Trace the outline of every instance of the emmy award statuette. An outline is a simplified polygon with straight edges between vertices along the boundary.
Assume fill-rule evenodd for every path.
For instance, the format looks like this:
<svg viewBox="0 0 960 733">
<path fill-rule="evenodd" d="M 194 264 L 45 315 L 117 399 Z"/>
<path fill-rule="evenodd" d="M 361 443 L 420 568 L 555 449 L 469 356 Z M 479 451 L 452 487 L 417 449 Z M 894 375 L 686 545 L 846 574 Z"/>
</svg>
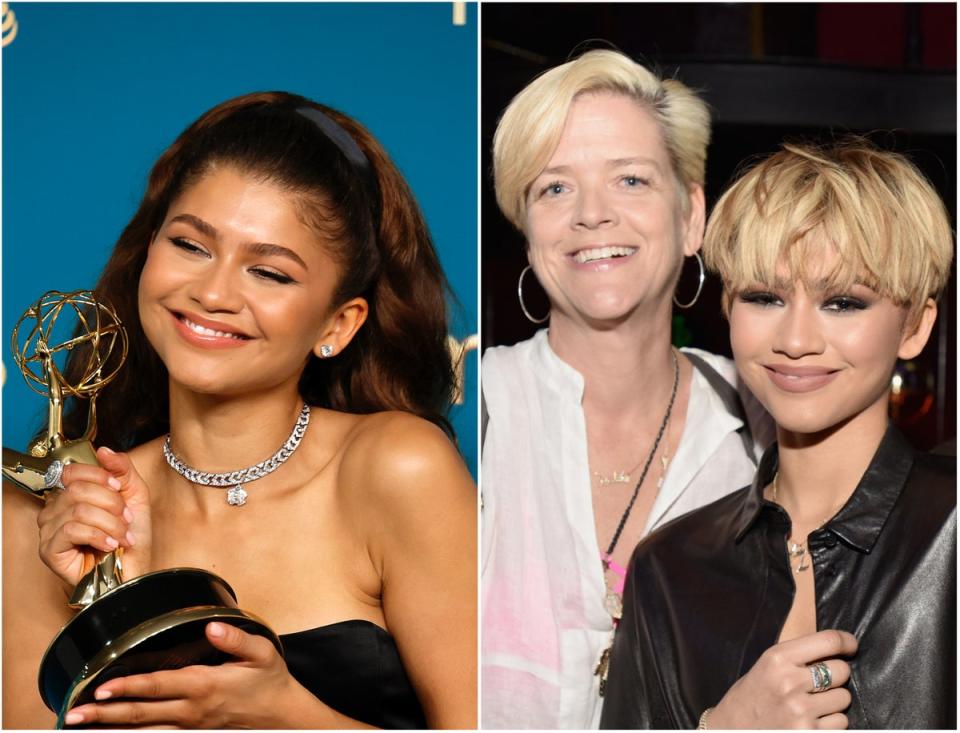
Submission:
<svg viewBox="0 0 960 733">
<path fill-rule="evenodd" d="M 58 715 L 57 728 L 64 728 L 63 718 L 70 709 L 93 700 L 93 692 L 100 685 L 115 677 L 200 664 L 217 665 L 230 658 L 209 644 L 204 629 L 209 621 L 220 621 L 269 639 L 282 654 L 279 638 L 262 620 L 238 608 L 234 591 L 223 579 L 203 569 L 183 568 L 155 571 L 124 582 L 121 548 L 109 553 L 98 553 L 94 567 L 79 582 L 69 602 L 78 612 L 51 641 L 39 668 L 39 684 L 42 700 Z M 12 346 L 15 361 L 31 389 L 49 399 L 47 434 L 34 441 L 26 454 L 3 447 L 3 477 L 40 500 L 61 487 L 60 476 L 65 465 L 76 462 L 98 465 L 92 442 L 96 434 L 96 395 L 118 374 L 127 356 L 127 334 L 112 308 L 88 291 L 65 293 L 49 291 L 27 310 L 13 329 Z M 63 433 L 62 421 L 65 398 L 88 399 L 88 419 L 84 436 L 70 440 Z M 84 371 L 68 382 L 55 359 L 72 350 L 81 355 Z M 65 312 L 74 315 L 78 323 L 70 336 L 57 343 L 55 331 L 64 332 L 57 322 Z"/>
</svg>

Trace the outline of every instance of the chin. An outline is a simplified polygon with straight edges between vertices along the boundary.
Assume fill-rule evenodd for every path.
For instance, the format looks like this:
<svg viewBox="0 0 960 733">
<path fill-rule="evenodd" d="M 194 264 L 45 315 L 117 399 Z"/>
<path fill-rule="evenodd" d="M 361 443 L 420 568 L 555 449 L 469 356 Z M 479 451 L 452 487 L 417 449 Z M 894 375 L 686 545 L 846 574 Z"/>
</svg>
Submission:
<svg viewBox="0 0 960 733">
<path fill-rule="evenodd" d="M 202 374 L 192 373 L 179 373 L 169 372 L 170 381 L 193 393 L 209 395 L 221 394 L 225 392 L 225 381 L 217 378 L 214 374 L 207 372 Z"/>
<path fill-rule="evenodd" d="M 886 421 L 886 410 L 875 413 L 870 409 L 871 405 L 855 404 L 835 401 L 828 405 L 821 403 L 817 405 L 796 405 L 777 403 L 764 405 L 776 423 L 778 430 L 798 435 L 821 436 L 825 437 L 850 424 L 864 424 L 860 417 L 872 422 L 874 415 L 879 415 L 879 419 Z"/>
<path fill-rule="evenodd" d="M 301 373 L 282 369 L 278 367 L 267 370 L 250 370 L 240 373 L 234 368 L 215 369 L 203 370 L 199 369 L 175 370 L 169 373 L 170 382 L 189 392 L 200 395 L 229 398 L 252 394 L 262 394 L 271 390 L 284 389 L 290 385 L 298 384 Z"/>
<path fill-rule="evenodd" d="M 583 303 L 579 310 L 587 319 L 594 321 L 606 321 L 610 322 L 623 320 L 634 310 L 635 304 L 629 303 L 620 298 L 594 298 L 589 302 Z"/>
<path fill-rule="evenodd" d="M 779 430 L 797 434 L 811 435 L 828 434 L 851 423 L 863 425 L 876 419 L 885 422 L 887 413 L 888 390 L 882 382 L 873 390 L 862 384 L 852 383 L 837 385 L 821 394 L 811 393 L 792 396 L 773 391 L 767 385 L 763 385 L 764 391 L 753 390 L 756 386 L 748 381 L 747 385 L 770 414 Z"/>
<path fill-rule="evenodd" d="M 809 415 L 781 410 L 777 412 L 771 412 L 779 430 L 795 434 L 810 435 L 815 435 L 827 432 L 839 425 L 844 420 L 823 414 Z"/>
</svg>

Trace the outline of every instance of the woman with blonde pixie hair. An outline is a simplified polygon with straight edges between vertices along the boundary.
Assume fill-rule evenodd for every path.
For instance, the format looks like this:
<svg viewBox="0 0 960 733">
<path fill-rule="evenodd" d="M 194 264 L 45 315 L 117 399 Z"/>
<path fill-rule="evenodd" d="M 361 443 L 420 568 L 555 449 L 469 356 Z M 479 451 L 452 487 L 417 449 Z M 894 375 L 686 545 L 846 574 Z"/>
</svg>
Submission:
<svg viewBox="0 0 960 733">
<path fill-rule="evenodd" d="M 750 479 L 768 423 L 754 399 L 740 394 L 732 362 L 699 350 L 676 351 L 671 345 L 672 300 L 682 307 L 692 306 L 700 291 L 674 294 L 685 257 L 698 262 L 704 224 L 703 180 L 710 119 L 705 103 L 679 81 L 662 79 L 617 51 L 592 51 L 537 78 L 516 97 L 504 113 L 493 142 L 497 199 L 506 217 L 526 236 L 529 265 L 520 275 L 521 307 L 529 319 L 551 324 L 525 343 L 487 350 L 481 370 L 487 416 L 483 449 L 483 714 L 484 728 L 592 728 L 598 725 L 612 633 L 619 616 L 624 567 L 634 545 L 646 533 L 670 519 L 716 499 Z M 523 301 L 523 287 L 537 279 L 551 302 L 548 316 L 534 318 Z"/>
<path fill-rule="evenodd" d="M 777 422 L 777 442 L 763 457 L 752 485 L 669 524 L 635 550 L 627 582 L 624 617 L 614 647 L 603 727 L 620 728 L 784 728 L 956 728 L 956 458 L 918 454 L 886 417 L 895 360 L 915 358 L 922 351 L 937 316 L 936 300 L 949 276 L 954 244 L 947 212 L 933 188 L 906 159 L 855 139 L 826 149 L 788 144 L 741 177 L 719 201 L 709 223 L 704 246 L 708 264 L 722 277 L 734 356 L 740 375 Z"/>
</svg>

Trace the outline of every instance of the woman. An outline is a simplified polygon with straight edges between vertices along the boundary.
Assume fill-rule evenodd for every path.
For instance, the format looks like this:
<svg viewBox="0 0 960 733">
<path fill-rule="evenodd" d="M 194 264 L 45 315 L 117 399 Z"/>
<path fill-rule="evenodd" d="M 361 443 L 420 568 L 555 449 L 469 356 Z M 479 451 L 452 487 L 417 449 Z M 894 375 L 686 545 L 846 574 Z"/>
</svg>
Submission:
<svg viewBox="0 0 960 733">
<path fill-rule="evenodd" d="M 208 640 L 237 659 L 218 667 L 195 667 L 115 679 L 96 689 L 97 703 L 76 707 L 65 719 L 72 725 L 295 728 L 475 727 L 475 491 L 456 450 L 441 428 L 453 376 L 447 354 L 443 275 L 417 204 L 398 171 L 368 132 L 350 118 L 294 94 L 256 93 L 222 103 L 193 123 L 156 162 L 141 206 L 121 236 L 95 290 L 115 306 L 131 337 L 130 357 L 120 379 L 97 402 L 101 468 L 70 463 L 63 472 L 64 487 L 38 512 L 32 501 L 11 491 L 5 496 L 5 589 L 25 589 L 4 608 L 4 723 L 13 727 L 49 727 L 54 719 L 36 694 L 35 676 L 42 652 L 69 615 L 63 587 L 75 585 L 94 552 L 123 547 L 126 578 L 163 567 L 189 566 L 209 569 L 229 579 L 245 609 L 267 620 L 281 634 L 286 660 L 267 641 L 226 625 L 208 624 Z M 256 464 L 284 446 L 294 424 L 303 440 L 272 472 L 242 485 L 242 495 L 190 481 L 191 471 L 228 472 Z M 29 517 L 40 526 L 40 560 L 35 540 L 21 531 Z M 67 421 L 68 436 L 83 432 L 79 408 Z"/>
<path fill-rule="evenodd" d="M 710 119 L 705 104 L 680 82 L 660 79 L 618 52 L 594 50 L 537 78 L 506 109 L 494 139 L 496 199 L 507 218 L 525 234 L 532 278 L 521 272 L 521 295 L 535 277 L 550 297 L 550 328 L 515 347 L 488 349 L 482 364 L 483 395 L 489 418 L 483 442 L 483 540 L 482 561 L 483 645 L 483 726 L 494 728 L 590 728 L 598 725 L 606 657 L 617 617 L 624 566 L 637 540 L 664 522 L 723 495 L 754 473 L 756 443 L 765 439 L 759 407 L 746 395 L 744 412 L 731 362 L 700 350 L 675 351 L 671 345 L 671 303 L 685 257 L 697 260 L 704 227 L 703 180 Z M 691 305 L 696 298 L 684 293 L 677 302 Z"/>
<path fill-rule="evenodd" d="M 667 525 L 636 549 L 629 572 L 624 616 L 614 647 L 603 727 L 629 728 L 956 728 L 956 567 L 955 458 L 918 454 L 886 418 L 891 378 L 897 358 L 914 359 L 924 347 L 937 314 L 935 299 L 948 280 L 953 247 L 949 218 L 936 192 L 906 159 L 857 141 L 824 149 L 789 144 L 744 175 L 719 201 L 706 231 L 706 259 L 722 276 L 733 349 L 739 373 L 777 422 L 777 442 L 764 457 L 752 485 Z"/>
</svg>

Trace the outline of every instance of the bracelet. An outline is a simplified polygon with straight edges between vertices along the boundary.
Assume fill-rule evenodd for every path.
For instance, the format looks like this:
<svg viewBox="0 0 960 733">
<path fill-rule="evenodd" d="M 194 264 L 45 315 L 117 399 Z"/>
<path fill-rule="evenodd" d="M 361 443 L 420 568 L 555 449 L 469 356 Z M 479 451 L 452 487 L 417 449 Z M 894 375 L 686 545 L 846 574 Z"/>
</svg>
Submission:
<svg viewBox="0 0 960 733">
<path fill-rule="evenodd" d="M 708 730 L 707 724 L 707 720 L 708 716 L 714 709 L 713 707 L 707 707 L 702 713 L 699 719 L 697 730 Z"/>
</svg>

